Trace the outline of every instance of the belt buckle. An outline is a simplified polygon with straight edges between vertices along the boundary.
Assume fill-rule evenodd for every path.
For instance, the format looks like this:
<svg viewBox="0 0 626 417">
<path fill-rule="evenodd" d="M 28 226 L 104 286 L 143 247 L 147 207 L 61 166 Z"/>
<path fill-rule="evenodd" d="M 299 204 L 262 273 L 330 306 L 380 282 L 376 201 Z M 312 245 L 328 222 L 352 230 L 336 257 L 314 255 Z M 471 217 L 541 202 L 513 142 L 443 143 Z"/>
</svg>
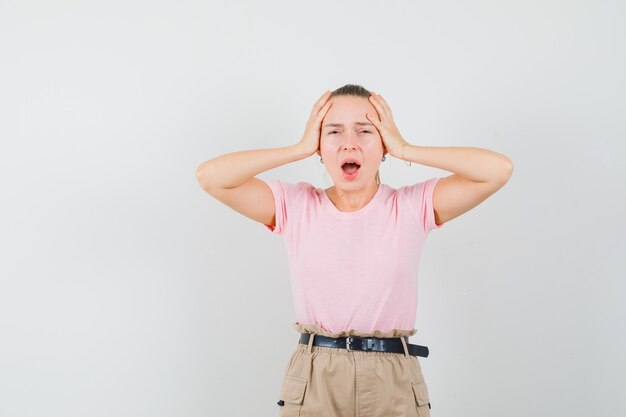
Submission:
<svg viewBox="0 0 626 417">
<path fill-rule="evenodd" d="M 350 351 L 359 351 L 363 350 L 368 351 L 374 351 L 374 348 L 375 342 L 374 338 L 365 338 L 366 342 L 366 345 L 364 349 L 362 343 L 360 344 L 358 349 L 352 349 L 350 348 L 351 344 L 351 341 L 356 338 L 352 336 L 348 336 L 347 338 L 346 336 L 346 349 Z"/>
<path fill-rule="evenodd" d="M 357 349 L 351 349 L 350 346 L 351 340 L 354 338 L 351 336 L 347 336 L 346 339 L 346 349 L 349 351 L 353 351 Z"/>
</svg>

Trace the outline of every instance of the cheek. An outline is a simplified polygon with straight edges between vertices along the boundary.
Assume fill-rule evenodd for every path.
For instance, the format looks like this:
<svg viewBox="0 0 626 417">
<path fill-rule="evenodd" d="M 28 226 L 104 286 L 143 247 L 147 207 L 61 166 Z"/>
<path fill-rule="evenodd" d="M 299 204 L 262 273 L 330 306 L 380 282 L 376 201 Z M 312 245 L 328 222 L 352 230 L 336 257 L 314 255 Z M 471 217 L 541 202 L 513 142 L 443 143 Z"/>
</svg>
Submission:
<svg viewBox="0 0 626 417">
<path fill-rule="evenodd" d="M 379 135 L 376 135 L 369 138 L 368 137 L 367 145 L 371 147 L 375 147 L 376 148 L 384 146 L 384 143 L 382 139 Z"/>
<path fill-rule="evenodd" d="M 321 146 L 325 146 L 330 147 L 335 146 L 339 144 L 340 140 L 338 135 L 329 135 L 325 136 L 322 136 L 320 140 Z"/>
<path fill-rule="evenodd" d="M 322 137 L 321 139 L 320 137 L 320 142 L 319 147 L 321 152 L 322 151 L 325 153 L 334 154 L 336 150 L 336 148 L 338 144 L 334 142 L 331 138 Z"/>
</svg>

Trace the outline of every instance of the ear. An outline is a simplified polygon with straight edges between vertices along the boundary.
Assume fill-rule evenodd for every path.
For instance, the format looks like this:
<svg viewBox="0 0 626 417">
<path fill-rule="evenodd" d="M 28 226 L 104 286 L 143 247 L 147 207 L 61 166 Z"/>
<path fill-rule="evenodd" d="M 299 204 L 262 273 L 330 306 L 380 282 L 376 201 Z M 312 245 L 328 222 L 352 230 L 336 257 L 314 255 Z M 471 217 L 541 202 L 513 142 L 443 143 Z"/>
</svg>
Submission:
<svg viewBox="0 0 626 417">
<path fill-rule="evenodd" d="M 382 138 L 381 136 L 380 140 L 382 147 L 383 152 L 383 156 L 389 153 L 388 152 L 388 151 L 386 147 L 385 143 L 382 139 Z"/>
</svg>

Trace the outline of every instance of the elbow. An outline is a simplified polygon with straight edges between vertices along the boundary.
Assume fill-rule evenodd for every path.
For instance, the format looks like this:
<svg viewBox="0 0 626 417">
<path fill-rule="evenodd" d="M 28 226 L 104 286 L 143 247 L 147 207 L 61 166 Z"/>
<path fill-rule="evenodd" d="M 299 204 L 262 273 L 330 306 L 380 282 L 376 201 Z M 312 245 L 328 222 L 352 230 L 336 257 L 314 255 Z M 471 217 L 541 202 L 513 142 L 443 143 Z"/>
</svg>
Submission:
<svg viewBox="0 0 626 417">
<path fill-rule="evenodd" d="M 498 176 L 499 180 L 502 184 L 504 184 L 509 181 L 511 177 L 514 170 L 514 166 L 512 160 L 504 155 L 502 166 L 500 170 L 500 172 Z"/>
<path fill-rule="evenodd" d="M 201 187 L 206 190 L 208 188 L 208 184 L 207 181 L 210 176 L 207 171 L 208 171 L 208 166 L 206 162 L 205 162 L 201 164 L 196 168 L 195 173 L 196 180 Z"/>
<path fill-rule="evenodd" d="M 203 168 L 202 164 L 196 168 L 195 173 L 196 180 L 200 183 L 202 179 L 203 175 L 203 171 L 202 166 Z"/>
<path fill-rule="evenodd" d="M 203 172 L 202 167 L 202 165 L 198 166 L 195 171 L 195 176 L 198 181 L 200 181 L 202 177 Z"/>
</svg>

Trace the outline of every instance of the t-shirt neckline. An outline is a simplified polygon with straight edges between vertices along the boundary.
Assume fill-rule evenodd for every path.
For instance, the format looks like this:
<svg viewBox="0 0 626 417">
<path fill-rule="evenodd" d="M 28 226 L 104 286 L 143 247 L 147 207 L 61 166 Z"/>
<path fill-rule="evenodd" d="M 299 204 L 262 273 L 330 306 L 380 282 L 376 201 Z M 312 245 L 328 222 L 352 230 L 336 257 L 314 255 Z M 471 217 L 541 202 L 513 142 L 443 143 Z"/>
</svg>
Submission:
<svg viewBox="0 0 626 417">
<path fill-rule="evenodd" d="M 353 218 L 361 216 L 366 213 L 374 207 L 377 203 L 382 193 L 384 184 L 379 184 L 376 192 L 367 204 L 361 208 L 355 211 L 347 212 L 339 210 L 330 199 L 325 189 L 322 188 L 321 191 L 323 195 L 323 199 L 328 210 L 336 216 L 341 217 L 349 217 Z"/>
</svg>

